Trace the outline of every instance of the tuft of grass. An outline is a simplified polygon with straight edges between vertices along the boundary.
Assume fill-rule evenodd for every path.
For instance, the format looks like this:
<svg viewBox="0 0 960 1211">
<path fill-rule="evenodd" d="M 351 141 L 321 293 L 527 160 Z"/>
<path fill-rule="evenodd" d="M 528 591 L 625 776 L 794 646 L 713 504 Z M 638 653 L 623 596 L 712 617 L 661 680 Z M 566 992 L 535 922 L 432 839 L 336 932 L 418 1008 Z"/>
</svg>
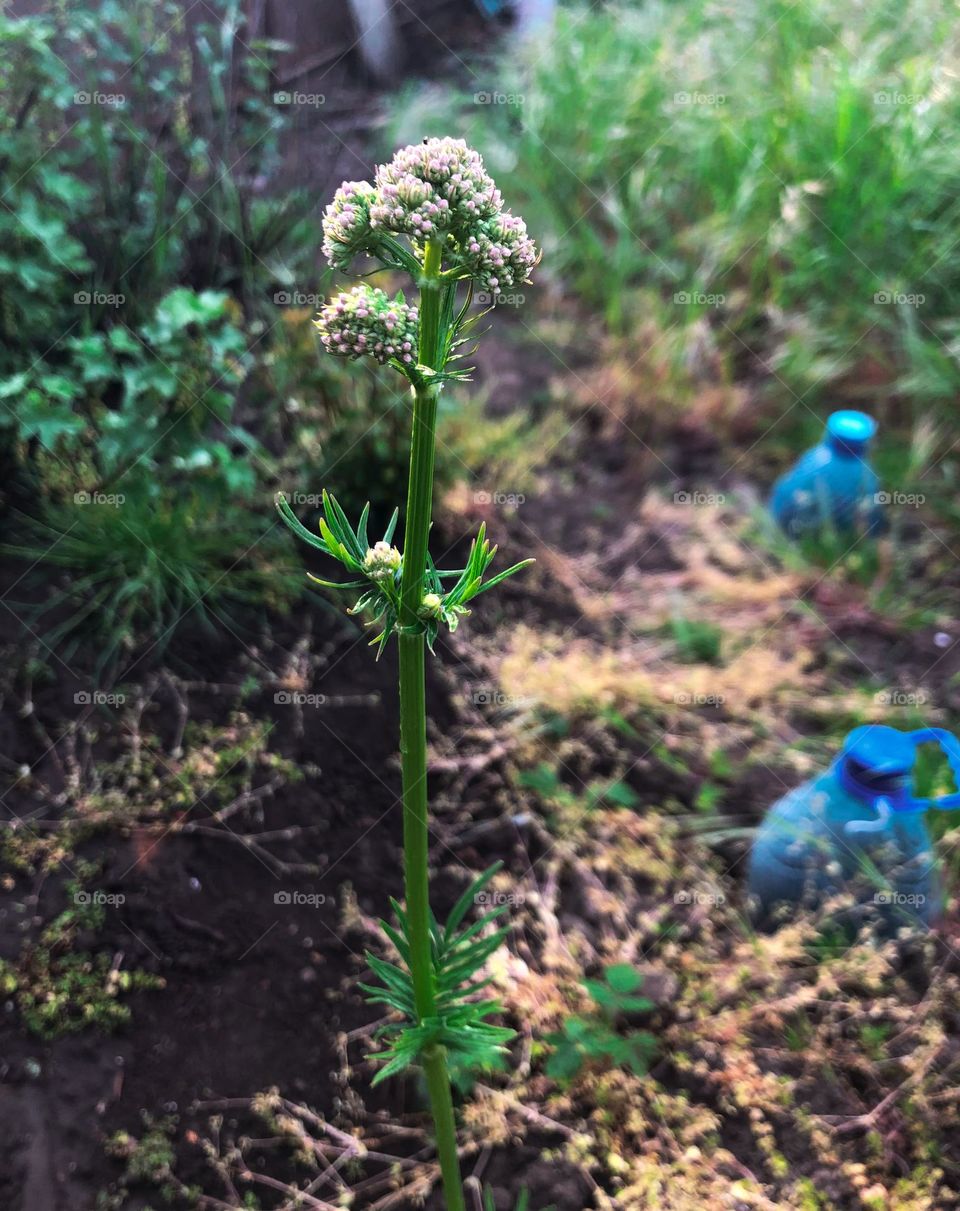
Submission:
<svg viewBox="0 0 960 1211">
<path fill-rule="evenodd" d="M 225 528 L 214 504 L 195 495 L 133 491 L 117 504 L 79 503 L 50 507 L 43 519 L 27 519 L 22 542 L 4 547 L 8 554 L 64 572 L 66 582 L 36 605 L 23 607 L 30 625 L 40 630 L 43 643 L 68 663 L 77 651 L 89 655 L 98 678 L 108 678 L 117 668 L 122 656 L 138 643 L 150 645 L 159 655 L 188 623 L 215 632 L 218 625 L 237 626 L 236 610 L 288 605 L 298 591 L 300 571 L 278 566 L 279 550 L 274 534 L 276 523 L 265 523 L 242 509 L 233 509 L 229 528 Z"/>
<path fill-rule="evenodd" d="M 723 632 L 721 628 L 710 622 L 687 618 L 678 612 L 671 618 L 668 629 L 675 643 L 677 658 L 681 663 L 688 664 L 699 663 L 717 665 L 721 663 Z"/>
</svg>

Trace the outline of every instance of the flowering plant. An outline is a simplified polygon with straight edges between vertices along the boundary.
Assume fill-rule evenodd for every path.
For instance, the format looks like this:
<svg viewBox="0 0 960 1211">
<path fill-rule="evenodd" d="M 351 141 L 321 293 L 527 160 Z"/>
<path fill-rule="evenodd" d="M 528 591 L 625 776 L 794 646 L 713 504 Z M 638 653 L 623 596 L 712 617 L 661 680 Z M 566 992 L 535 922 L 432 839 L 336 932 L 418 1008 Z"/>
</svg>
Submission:
<svg viewBox="0 0 960 1211">
<path fill-rule="evenodd" d="M 432 648 L 442 625 L 453 631 L 474 599 L 533 561 L 525 560 L 484 579 L 496 555 L 482 525 L 463 568 L 438 570 L 429 553 L 438 394 L 445 382 L 469 375 L 460 364 L 477 312 L 470 312 L 475 284 L 492 294 L 526 281 L 538 258 L 522 219 L 508 212 L 478 153 L 459 140 L 443 138 L 404 148 L 377 170 L 373 182 L 344 182 L 325 212 L 323 249 L 332 266 L 348 272 L 360 255 L 409 275 L 419 291 L 418 307 L 363 282 L 324 305 L 316 322 L 324 348 L 334 355 L 352 358 L 368 356 L 401 372 L 411 383 L 412 411 L 411 456 L 402 550 L 392 544 L 400 512 L 396 509 L 380 541 L 369 542 L 367 505 L 354 528 L 333 496 L 324 491 L 318 535 L 303 526 L 282 494 L 277 501 L 282 518 L 302 539 L 339 562 L 350 577 L 345 581 L 314 580 L 325 588 L 359 594 L 350 612 L 369 615 L 379 653 L 394 635 L 398 642 L 404 833 L 405 905 L 392 902 L 398 925 L 382 924 L 400 959 L 399 965 L 368 954 L 369 966 L 382 984 L 365 988 L 372 1000 L 398 1011 L 402 1020 L 388 1028 L 389 1042 L 377 1080 L 417 1063 L 423 1069 L 427 1084 L 448 1211 L 465 1211 L 447 1059 L 452 1051 L 463 1065 L 477 1065 L 501 1050 L 514 1032 L 488 1023 L 498 1004 L 475 998 L 486 982 L 474 977 L 502 940 L 505 930 L 485 928 L 505 910 L 501 907 L 464 926 L 469 909 L 498 868 L 494 865 L 467 888 L 442 926 L 431 912 L 429 898 L 425 648 Z"/>
</svg>

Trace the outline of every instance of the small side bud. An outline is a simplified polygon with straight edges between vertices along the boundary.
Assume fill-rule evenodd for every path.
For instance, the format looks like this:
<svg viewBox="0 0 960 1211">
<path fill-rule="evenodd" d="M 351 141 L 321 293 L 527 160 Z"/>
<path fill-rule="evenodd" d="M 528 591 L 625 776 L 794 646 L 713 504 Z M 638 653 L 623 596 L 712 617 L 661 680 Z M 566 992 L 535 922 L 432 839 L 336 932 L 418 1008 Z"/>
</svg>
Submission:
<svg viewBox="0 0 960 1211">
<path fill-rule="evenodd" d="M 436 618 L 440 617 L 442 606 L 442 598 L 436 593 L 431 592 L 424 595 L 420 609 L 418 614 L 423 618 Z"/>
<path fill-rule="evenodd" d="M 395 547 L 383 541 L 378 541 L 375 545 L 367 550 L 363 563 L 363 572 L 368 578 L 376 583 L 382 583 L 393 579 L 402 562 L 401 552 Z"/>
<path fill-rule="evenodd" d="M 330 264 L 336 268 L 347 269 L 354 255 L 361 251 L 370 251 L 376 243 L 370 224 L 370 207 L 376 198 L 376 191 L 370 182 L 349 181 L 343 183 L 325 212 L 323 223 L 323 251 Z"/>
</svg>

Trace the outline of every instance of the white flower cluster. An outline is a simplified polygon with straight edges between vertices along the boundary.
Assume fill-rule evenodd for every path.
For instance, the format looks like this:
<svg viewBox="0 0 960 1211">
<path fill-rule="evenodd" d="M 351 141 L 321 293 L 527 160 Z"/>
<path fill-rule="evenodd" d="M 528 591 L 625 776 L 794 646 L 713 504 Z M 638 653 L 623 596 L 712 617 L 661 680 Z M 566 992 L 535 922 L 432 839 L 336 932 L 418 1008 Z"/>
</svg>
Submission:
<svg viewBox="0 0 960 1211">
<path fill-rule="evenodd" d="M 423 238 L 435 232 L 459 232 L 471 228 L 477 221 L 494 216 L 502 208 L 502 199 L 492 179 L 486 172 L 480 155 L 461 140 L 443 138 L 426 140 L 423 144 L 409 146 L 398 151 L 391 162 L 378 168 L 375 177 L 376 200 L 370 206 L 370 225 L 417 238 Z"/>
<path fill-rule="evenodd" d="M 315 322 L 326 350 L 334 354 L 354 358 L 369 354 L 382 364 L 394 359 L 407 364 L 415 364 L 417 356 L 417 309 L 409 306 L 399 298 L 391 300 L 384 291 L 364 284 L 356 287 L 348 293 L 342 292 L 324 306 Z"/>
<path fill-rule="evenodd" d="M 384 541 L 378 541 L 375 545 L 367 550 L 363 563 L 363 570 L 365 575 L 374 582 L 379 583 L 392 580 L 402 562 L 401 552 L 395 547 Z"/>
<path fill-rule="evenodd" d="M 324 252 L 335 267 L 346 268 L 353 255 L 364 250 L 376 254 L 378 234 L 407 236 L 418 250 L 428 238 L 447 237 L 454 265 L 493 293 L 526 281 L 537 260 L 537 251 L 522 219 L 503 209 L 502 199 L 479 154 L 460 139 L 434 138 L 399 150 L 391 161 L 377 169 L 374 182 L 345 182 L 338 191 L 324 218 Z"/>
</svg>

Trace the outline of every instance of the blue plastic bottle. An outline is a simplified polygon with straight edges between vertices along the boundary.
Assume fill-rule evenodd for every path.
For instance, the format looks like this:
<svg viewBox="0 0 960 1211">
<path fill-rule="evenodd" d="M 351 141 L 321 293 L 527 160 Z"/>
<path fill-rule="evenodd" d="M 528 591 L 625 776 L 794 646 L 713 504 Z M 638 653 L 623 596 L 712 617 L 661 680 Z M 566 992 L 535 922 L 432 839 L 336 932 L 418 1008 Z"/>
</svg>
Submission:
<svg viewBox="0 0 960 1211">
<path fill-rule="evenodd" d="M 750 857 L 749 888 L 758 916 L 767 923 L 789 919 L 796 907 L 816 909 L 837 892 L 852 892 L 858 903 L 875 905 L 877 918 L 889 925 L 934 923 L 941 913 L 942 895 L 930 838 L 922 813 L 929 808 L 960 808 L 960 791 L 932 800 L 914 797 L 911 776 L 918 744 L 940 743 L 960 784 L 960 741 L 944 729 L 928 728 L 906 733 L 885 725 L 859 726 L 850 733 L 839 756 L 826 772 L 785 795 L 772 807 L 758 831 Z"/>
<path fill-rule="evenodd" d="M 790 470 L 775 483 L 770 500 L 770 510 L 775 520 L 790 537 L 795 538 L 826 529 L 841 533 L 862 532 L 879 533 L 883 528 L 882 506 L 878 500 L 879 479 L 867 460 L 869 443 L 876 431 L 876 422 L 867 414 L 856 411 L 836 411 L 829 417 L 823 441 L 803 455 Z"/>
</svg>

